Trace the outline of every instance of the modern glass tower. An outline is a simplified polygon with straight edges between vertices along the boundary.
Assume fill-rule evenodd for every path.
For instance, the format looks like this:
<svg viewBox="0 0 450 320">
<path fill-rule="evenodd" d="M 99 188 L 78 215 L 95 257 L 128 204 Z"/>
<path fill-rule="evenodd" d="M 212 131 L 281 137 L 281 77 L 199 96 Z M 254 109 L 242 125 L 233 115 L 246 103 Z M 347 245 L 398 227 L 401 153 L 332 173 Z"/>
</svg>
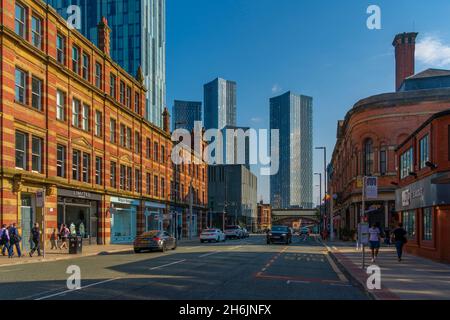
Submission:
<svg viewBox="0 0 450 320">
<path fill-rule="evenodd" d="M 165 0 L 110 0 L 106 1 L 80 0 L 47 0 L 47 3 L 54 7 L 60 15 L 66 19 L 74 13 L 67 10 L 71 5 L 78 5 L 81 10 L 81 27 L 79 31 L 98 47 L 98 35 L 97 26 L 103 16 L 107 18 L 108 24 L 111 28 L 111 57 L 130 74 L 136 75 L 139 67 L 141 66 L 147 89 L 146 108 L 146 119 L 162 128 L 162 115 L 166 102 L 166 81 L 165 76 L 166 70 L 165 61 L 166 51 L 165 12 Z"/>
<path fill-rule="evenodd" d="M 204 85 L 204 121 L 205 129 L 222 129 L 226 126 L 236 126 L 236 82 L 218 78 Z"/>
<path fill-rule="evenodd" d="M 313 98 L 288 92 L 280 96 L 270 99 L 270 125 L 271 129 L 278 129 L 280 139 L 279 144 L 280 148 L 279 153 L 279 170 L 277 174 L 272 176 L 270 180 L 271 192 L 271 203 L 273 208 L 278 209 L 301 208 L 309 209 L 313 208 L 313 168 L 312 164 L 313 158 L 313 127 L 312 116 Z"/>
<path fill-rule="evenodd" d="M 185 101 L 175 100 L 174 103 L 172 113 L 172 122 L 173 120 L 172 128 L 173 130 L 178 129 L 185 129 L 191 132 L 194 128 L 195 122 L 202 122 L 202 102 Z"/>
</svg>

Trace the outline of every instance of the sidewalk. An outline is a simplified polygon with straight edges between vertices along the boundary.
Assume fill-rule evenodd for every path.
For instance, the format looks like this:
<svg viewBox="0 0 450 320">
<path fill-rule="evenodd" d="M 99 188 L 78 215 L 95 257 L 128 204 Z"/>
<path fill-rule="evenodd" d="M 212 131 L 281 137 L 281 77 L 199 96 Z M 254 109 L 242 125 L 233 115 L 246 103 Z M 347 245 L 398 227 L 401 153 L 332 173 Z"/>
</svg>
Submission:
<svg viewBox="0 0 450 320">
<path fill-rule="evenodd" d="M 96 245 L 84 246 L 82 254 L 78 255 L 69 255 L 67 250 L 47 250 L 45 260 L 42 256 L 38 257 L 36 252 L 32 258 L 27 255 L 19 258 L 15 255 L 14 258 L 10 259 L 6 256 L 0 256 L 0 268 L 4 267 L 23 264 L 38 263 L 50 262 L 54 261 L 75 259 L 85 257 L 105 255 L 117 253 L 133 253 L 133 244 L 127 244 L 119 245 L 113 244 L 108 245 Z M 199 243 L 198 240 L 182 240 L 178 242 L 178 246 L 185 246 Z"/>
<path fill-rule="evenodd" d="M 398 262 L 395 248 L 391 247 L 383 247 L 375 264 L 381 268 L 381 272 L 382 290 L 374 290 L 369 292 L 375 299 L 382 300 L 450 300 L 450 265 L 438 263 L 433 261 L 405 253 L 402 263 Z M 357 251 L 354 242 L 324 242 L 334 259 L 347 271 L 348 275 L 365 287 L 369 275 L 362 268 L 362 251 Z M 372 265 L 370 249 L 366 249 L 366 267 Z"/>
</svg>

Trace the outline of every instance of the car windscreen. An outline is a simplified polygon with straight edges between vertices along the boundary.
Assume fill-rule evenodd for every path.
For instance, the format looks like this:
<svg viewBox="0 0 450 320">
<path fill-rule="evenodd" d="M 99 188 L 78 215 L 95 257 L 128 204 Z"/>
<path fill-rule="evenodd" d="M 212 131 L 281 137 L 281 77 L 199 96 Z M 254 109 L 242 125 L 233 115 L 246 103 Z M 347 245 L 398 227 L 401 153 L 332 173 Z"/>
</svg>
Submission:
<svg viewBox="0 0 450 320">
<path fill-rule="evenodd" d="M 238 226 L 228 226 L 224 229 L 229 230 L 231 230 L 238 229 Z"/>
<path fill-rule="evenodd" d="M 219 231 L 215 229 L 206 229 L 208 230 L 204 230 L 203 233 L 214 233 Z"/>
<path fill-rule="evenodd" d="M 271 231 L 274 232 L 288 232 L 288 228 L 286 227 L 273 227 Z"/>
</svg>

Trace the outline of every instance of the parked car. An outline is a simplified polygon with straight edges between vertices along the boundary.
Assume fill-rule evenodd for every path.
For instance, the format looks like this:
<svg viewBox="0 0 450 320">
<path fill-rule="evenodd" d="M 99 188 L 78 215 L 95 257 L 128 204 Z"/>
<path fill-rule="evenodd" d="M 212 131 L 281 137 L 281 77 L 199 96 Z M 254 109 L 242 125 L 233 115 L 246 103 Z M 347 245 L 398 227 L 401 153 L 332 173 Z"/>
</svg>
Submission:
<svg viewBox="0 0 450 320">
<path fill-rule="evenodd" d="M 243 233 L 243 238 L 249 238 L 250 236 L 250 234 L 246 228 L 244 228 L 242 229 Z"/>
<path fill-rule="evenodd" d="M 233 239 L 239 239 L 243 238 L 243 231 L 241 227 L 236 225 L 232 225 L 234 226 L 226 226 L 225 228 L 225 232 L 226 238 Z"/>
<path fill-rule="evenodd" d="M 177 247 L 177 242 L 176 238 L 171 235 L 167 232 L 163 231 L 155 230 L 153 231 L 149 231 L 142 234 L 135 239 L 134 244 L 134 252 L 139 253 L 143 251 L 149 251 L 158 250 L 164 252 L 169 249 L 175 250 Z"/>
<path fill-rule="evenodd" d="M 292 243 L 292 229 L 288 227 L 284 226 L 273 226 L 271 230 L 267 233 L 267 244 L 278 243 L 283 243 L 288 244 Z"/>
<path fill-rule="evenodd" d="M 205 231 L 204 229 L 200 235 L 200 239 L 201 243 L 203 243 L 207 241 L 210 242 L 214 241 L 217 242 L 224 242 L 226 239 L 226 235 L 219 229 L 206 229 Z"/>
</svg>

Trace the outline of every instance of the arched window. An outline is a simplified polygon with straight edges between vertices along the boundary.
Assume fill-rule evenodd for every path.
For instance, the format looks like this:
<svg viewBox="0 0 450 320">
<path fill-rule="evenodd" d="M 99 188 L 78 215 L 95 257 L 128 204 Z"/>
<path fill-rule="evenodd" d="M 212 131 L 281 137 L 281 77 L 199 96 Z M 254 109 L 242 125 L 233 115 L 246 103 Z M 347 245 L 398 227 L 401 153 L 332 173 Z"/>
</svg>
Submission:
<svg viewBox="0 0 450 320">
<path fill-rule="evenodd" d="M 373 143 L 372 139 L 367 139 L 364 144 L 363 153 L 364 174 L 365 176 L 369 176 L 373 175 L 374 171 L 373 170 L 374 164 L 374 160 Z"/>
</svg>

